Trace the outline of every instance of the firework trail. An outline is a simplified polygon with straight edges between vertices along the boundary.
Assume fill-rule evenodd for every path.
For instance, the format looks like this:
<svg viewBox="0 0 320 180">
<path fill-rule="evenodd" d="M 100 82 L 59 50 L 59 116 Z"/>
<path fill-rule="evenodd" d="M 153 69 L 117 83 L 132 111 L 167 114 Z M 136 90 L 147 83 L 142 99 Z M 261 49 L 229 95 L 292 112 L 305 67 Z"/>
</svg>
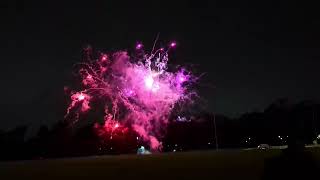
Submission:
<svg viewBox="0 0 320 180">
<path fill-rule="evenodd" d="M 117 132 L 124 127 L 128 127 L 133 129 L 141 136 L 144 141 L 148 142 L 152 150 L 157 150 L 161 148 L 161 144 L 158 139 L 161 138 L 166 128 L 170 114 L 176 104 L 191 102 L 191 98 L 194 94 L 189 85 L 192 84 L 194 78 L 191 73 L 182 68 L 178 68 L 172 71 L 168 71 L 169 51 L 176 47 L 176 43 L 172 41 L 167 48 L 153 49 L 150 54 L 145 53 L 141 42 L 136 45 L 134 55 L 130 57 L 126 51 L 120 51 L 108 54 L 101 53 L 97 59 L 93 60 L 91 54 L 87 53 L 85 57 L 85 61 L 75 65 L 77 68 L 77 73 L 81 79 L 81 89 L 78 91 L 71 92 L 71 102 L 67 110 L 65 118 L 74 122 L 78 120 L 80 116 L 86 113 L 92 109 L 91 102 L 98 101 L 103 104 L 104 112 L 104 125 L 98 126 L 100 134 L 111 133 Z"/>
</svg>

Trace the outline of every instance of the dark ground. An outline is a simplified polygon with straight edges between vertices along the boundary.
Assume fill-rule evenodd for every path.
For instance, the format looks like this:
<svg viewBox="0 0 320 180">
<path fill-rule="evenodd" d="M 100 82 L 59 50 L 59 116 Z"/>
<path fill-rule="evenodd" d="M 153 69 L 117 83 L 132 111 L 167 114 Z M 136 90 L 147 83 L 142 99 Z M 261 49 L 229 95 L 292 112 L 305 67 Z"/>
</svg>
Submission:
<svg viewBox="0 0 320 180">
<path fill-rule="evenodd" d="M 99 156 L 78 158 L 29 161 L 9 162 L 0 164 L 0 179 L 64 179 L 91 179 L 95 178 L 114 179 L 206 179 L 302 179 L 308 179 L 312 176 L 317 180 L 319 170 L 317 169 L 320 158 L 320 149 L 315 148 L 311 150 L 309 149 L 304 153 L 288 153 L 284 151 L 278 150 L 261 151 L 255 150 L 226 151 L 213 152 L 211 151 L 164 154 L 158 154 L 143 156 L 130 155 L 110 156 Z"/>
</svg>

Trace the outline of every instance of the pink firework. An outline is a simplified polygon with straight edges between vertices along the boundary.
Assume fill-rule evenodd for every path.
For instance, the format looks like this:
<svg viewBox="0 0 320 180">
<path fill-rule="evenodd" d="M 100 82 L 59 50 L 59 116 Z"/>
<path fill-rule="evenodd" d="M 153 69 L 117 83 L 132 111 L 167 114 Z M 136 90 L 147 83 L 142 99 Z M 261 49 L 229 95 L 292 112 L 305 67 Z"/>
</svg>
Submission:
<svg viewBox="0 0 320 180">
<path fill-rule="evenodd" d="M 134 129 L 141 137 L 144 141 L 148 142 L 153 151 L 161 148 L 161 142 L 158 140 L 163 136 L 172 110 L 176 104 L 181 103 L 190 102 L 190 95 L 195 93 L 187 87 L 192 81 L 193 77 L 191 73 L 182 68 L 172 71 L 168 71 L 168 66 L 169 56 L 168 51 L 163 48 L 154 51 L 154 53 L 141 55 L 143 46 L 140 42 L 136 47 L 136 51 L 140 53 L 140 56 L 136 55 L 131 58 L 126 51 L 120 51 L 109 54 L 102 54 L 98 59 L 93 61 L 90 59 L 78 64 L 78 73 L 82 80 L 81 91 L 71 93 L 71 102 L 67 110 L 66 118 L 77 121 L 82 114 L 86 113 L 92 108 L 90 103 L 94 101 L 98 101 L 103 105 L 105 114 L 103 118 L 105 122 L 102 128 L 98 128 L 103 131 L 114 133 L 125 127 Z M 173 42 L 169 45 L 168 49 L 175 47 L 177 43 Z M 75 116 L 70 115 L 75 114 Z"/>
</svg>

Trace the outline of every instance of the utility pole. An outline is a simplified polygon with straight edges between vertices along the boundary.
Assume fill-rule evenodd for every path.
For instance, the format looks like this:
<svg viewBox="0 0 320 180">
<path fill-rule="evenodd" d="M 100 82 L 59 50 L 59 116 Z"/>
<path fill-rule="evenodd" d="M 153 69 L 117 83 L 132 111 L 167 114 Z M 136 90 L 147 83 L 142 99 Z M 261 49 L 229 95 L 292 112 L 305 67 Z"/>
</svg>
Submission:
<svg viewBox="0 0 320 180">
<path fill-rule="evenodd" d="M 216 124 L 215 113 L 213 113 L 213 117 L 214 131 L 215 140 L 216 150 L 218 150 L 218 139 L 217 135 Z"/>
<path fill-rule="evenodd" d="M 316 112 L 318 111 L 315 111 L 315 107 L 313 107 L 312 110 L 312 123 L 314 127 L 314 132 L 316 135 L 317 136 L 318 136 L 317 121 L 317 116 Z"/>
</svg>

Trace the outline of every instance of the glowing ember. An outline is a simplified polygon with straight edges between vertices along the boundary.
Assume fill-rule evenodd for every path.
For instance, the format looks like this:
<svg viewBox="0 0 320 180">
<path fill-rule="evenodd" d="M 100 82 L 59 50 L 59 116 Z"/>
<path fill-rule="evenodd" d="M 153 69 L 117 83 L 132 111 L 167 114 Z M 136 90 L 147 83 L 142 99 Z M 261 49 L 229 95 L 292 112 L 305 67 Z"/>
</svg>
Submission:
<svg viewBox="0 0 320 180">
<path fill-rule="evenodd" d="M 65 118 L 76 121 L 78 120 L 81 114 L 86 112 L 92 108 L 96 108 L 95 106 L 91 106 L 91 102 L 99 102 L 104 109 L 104 124 L 95 126 L 100 135 L 106 136 L 106 133 L 111 133 L 110 139 L 114 138 L 114 133 L 123 133 L 126 128 L 131 128 L 137 132 L 143 141 L 149 142 L 151 149 L 154 150 L 161 148 L 161 143 L 158 138 L 163 136 L 171 111 L 177 104 L 189 102 L 191 95 L 195 93 L 190 90 L 188 85 L 192 82 L 193 76 L 184 69 L 179 68 L 173 71 L 168 71 L 167 64 L 169 59 L 168 50 L 161 48 L 157 50 L 153 50 L 151 54 L 142 54 L 143 44 L 136 44 L 137 55 L 132 58 L 128 56 L 127 52 L 121 51 L 111 54 L 102 54 L 98 60 L 94 61 L 90 58 L 85 62 L 79 63 L 79 75 L 82 79 L 82 89 L 77 92 L 72 92 L 71 97 L 71 102 L 68 108 Z M 176 42 L 171 42 L 168 48 L 176 47 Z"/>
<path fill-rule="evenodd" d="M 78 95 L 78 100 L 80 101 L 85 99 L 85 96 L 83 94 L 79 94 L 81 95 Z"/>
<path fill-rule="evenodd" d="M 102 61 L 106 61 L 107 59 L 107 55 L 102 55 L 101 59 Z"/>
<path fill-rule="evenodd" d="M 92 78 L 91 74 L 90 76 L 89 74 L 86 78 L 89 80 L 93 79 Z"/>
<path fill-rule="evenodd" d="M 175 47 L 176 46 L 176 42 L 171 42 L 170 45 L 170 47 Z"/>
<path fill-rule="evenodd" d="M 139 43 L 139 44 L 136 45 L 136 49 L 138 50 L 142 48 L 143 45 Z"/>
<path fill-rule="evenodd" d="M 119 127 L 119 123 L 116 123 L 114 127 L 114 128 L 118 128 Z"/>
</svg>

